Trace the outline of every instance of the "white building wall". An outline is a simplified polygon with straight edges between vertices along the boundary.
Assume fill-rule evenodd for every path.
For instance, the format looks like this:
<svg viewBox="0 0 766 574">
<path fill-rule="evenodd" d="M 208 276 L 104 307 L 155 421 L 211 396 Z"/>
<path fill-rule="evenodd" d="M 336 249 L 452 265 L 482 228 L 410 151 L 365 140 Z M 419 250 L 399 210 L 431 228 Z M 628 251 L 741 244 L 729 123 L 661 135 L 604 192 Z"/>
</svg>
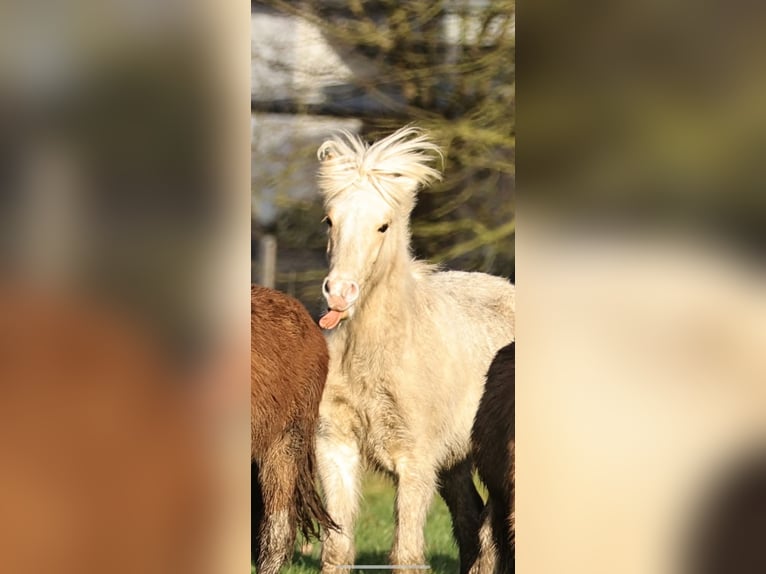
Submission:
<svg viewBox="0 0 766 574">
<path fill-rule="evenodd" d="M 254 101 L 265 102 L 287 100 L 300 104 L 320 104 L 325 102 L 324 87 L 348 83 L 351 79 L 351 72 L 325 40 L 318 29 L 308 21 L 291 16 L 262 11 L 251 14 L 251 46 L 252 58 L 251 95 Z M 358 120 L 306 115 L 252 113 L 251 182 L 253 220 L 265 226 L 274 221 L 280 208 L 290 201 L 310 201 L 316 197 L 316 149 L 336 129 L 358 130 L 361 124 Z"/>
<path fill-rule="evenodd" d="M 251 94 L 255 101 L 268 101 L 290 99 L 305 104 L 319 104 L 324 102 L 323 88 L 332 85 L 349 83 L 352 73 L 322 36 L 318 28 L 306 20 L 291 16 L 266 12 L 251 13 Z"/>
</svg>

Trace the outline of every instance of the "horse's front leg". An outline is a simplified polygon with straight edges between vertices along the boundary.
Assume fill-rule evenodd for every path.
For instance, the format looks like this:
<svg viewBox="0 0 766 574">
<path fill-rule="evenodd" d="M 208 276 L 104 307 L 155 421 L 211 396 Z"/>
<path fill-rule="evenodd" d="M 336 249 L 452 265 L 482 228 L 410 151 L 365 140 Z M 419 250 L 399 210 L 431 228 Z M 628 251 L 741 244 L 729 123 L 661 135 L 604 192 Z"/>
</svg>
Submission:
<svg viewBox="0 0 766 574">
<path fill-rule="evenodd" d="M 360 465 L 361 461 L 358 446 L 353 438 L 344 433 L 328 419 L 324 419 L 317 434 L 316 445 L 318 473 L 321 485 L 324 492 L 326 509 L 330 516 L 340 528 L 340 531 L 326 530 L 323 534 L 321 560 L 323 574 L 341 572 L 335 566 L 353 564 L 355 558 L 354 539 L 354 527 L 359 504 Z"/>
<path fill-rule="evenodd" d="M 397 487 L 395 508 L 396 518 L 396 525 L 394 541 L 390 556 L 391 564 L 399 567 L 408 565 L 421 566 L 425 565 L 425 546 L 424 531 L 427 515 L 436 485 L 435 477 L 433 469 L 418 467 L 407 461 L 397 461 L 396 468 Z M 423 569 L 396 569 L 400 572 L 418 572 L 422 573 Z"/>
</svg>

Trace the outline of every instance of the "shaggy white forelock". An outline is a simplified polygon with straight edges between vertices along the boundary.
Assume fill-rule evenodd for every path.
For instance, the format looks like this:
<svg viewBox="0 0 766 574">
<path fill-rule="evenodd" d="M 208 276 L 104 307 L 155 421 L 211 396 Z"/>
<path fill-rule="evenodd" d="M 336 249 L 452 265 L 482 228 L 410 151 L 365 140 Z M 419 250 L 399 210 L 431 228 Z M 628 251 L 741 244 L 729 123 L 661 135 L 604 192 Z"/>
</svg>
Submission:
<svg viewBox="0 0 766 574">
<path fill-rule="evenodd" d="M 316 155 L 321 162 L 319 172 L 319 186 L 326 205 L 350 189 L 371 189 L 378 193 L 392 208 L 405 211 L 412 208 L 418 187 L 441 179 L 441 172 L 430 165 L 437 157 L 443 158 L 441 150 L 424 131 L 412 126 L 407 126 L 371 145 L 366 144 L 359 136 L 344 130 L 321 144 Z"/>
</svg>

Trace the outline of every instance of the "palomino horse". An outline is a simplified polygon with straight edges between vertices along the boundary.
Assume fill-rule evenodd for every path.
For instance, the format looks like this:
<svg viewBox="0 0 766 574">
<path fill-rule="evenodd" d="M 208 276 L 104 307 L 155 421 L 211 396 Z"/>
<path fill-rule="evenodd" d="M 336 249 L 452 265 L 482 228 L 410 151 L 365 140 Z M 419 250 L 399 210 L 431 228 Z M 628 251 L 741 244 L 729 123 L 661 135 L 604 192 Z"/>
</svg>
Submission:
<svg viewBox="0 0 766 574">
<path fill-rule="evenodd" d="M 418 130 L 409 126 L 370 146 L 348 132 L 322 143 L 317 154 L 321 162 L 319 178 L 329 229 L 328 250 L 330 269 L 322 287 L 329 309 L 319 322 L 326 331 L 330 357 L 328 380 L 321 404 L 317 444 L 319 471 L 328 511 L 341 528 L 340 532 L 327 531 L 322 548 L 322 571 L 333 572 L 335 565 L 354 564 L 353 530 L 359 502 L 359 479 L 363 461 L 393 476 L 397 487 L 395 537 L 390 559 L 395 566 L 424 564 L 424 525 L 433 494 L 438 489 L 449 507 L 460 551 L 461 571 L 466 573 L 479 554 L 478 531 L 483 504 L 471 480 L 470 435 L 489 364 L 497 350 L 514 339 L 515 289 L 508 280 L 480 273 L 441 271 L 412 258 L 409 243 L 409 216 L 414 206 L 418 187 L 441 177 L 429 163 L 440 149 Z"/>
<path fill-rule="evenodd" d="M 513 540 L 514 515 L 513 510 L 514 496 L 515 402 L 515 342 L 499 350 L 488 371 L 484 394 L 481 400 L 472 432 L 473 455 L 479 475 L 487 487 L 489 494 L 488 501 L 483 513 L 482 528 L 482 553 L 480 563 L 474 570 L 477 574 L 510 574 L 514 567 Z"/>
<path fill-rule="evenodd" d="M 335 526 L 324 510 L 315 486 L 315 470 L 314 440 L 319 404 L 327 374 L 328 354 L 324 338 L 306 310 L 298 301 L 277 291 L 253 285 L 251 291 L 251 441 L 254 466 L 253 515 L 253 551 L 258 574 L 276 574 L 291 555 L 298 523 L 304 535 L 319 535 L 313 521 L 326 528 Z"/>
</svg>

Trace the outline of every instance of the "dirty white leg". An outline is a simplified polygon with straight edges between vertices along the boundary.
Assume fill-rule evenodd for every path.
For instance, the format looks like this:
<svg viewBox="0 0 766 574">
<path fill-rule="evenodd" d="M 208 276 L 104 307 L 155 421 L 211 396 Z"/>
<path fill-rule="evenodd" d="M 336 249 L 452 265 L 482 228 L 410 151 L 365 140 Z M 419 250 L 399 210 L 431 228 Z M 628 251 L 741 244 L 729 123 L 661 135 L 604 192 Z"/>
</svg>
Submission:
<svg viewBox="0 0 766 574">
<path fill-rule="evenodd" d="M 340 439 L 331 433 L 320 433 L 316 440 L 318 473 L 325 498 L 326 509 L 331 517 L 340 527 L 340 532 L 326 530 L 323 534 L 323 539 L 321 556 L 322 572 L 326 574 L 348 572 L 334 567 L 338 565 L 349 565 L 354 563 L 355 553 L 353 537 L 355 521 L 359 505 L 360 461 L 359 449 L 353 441 Z"/>
<path fill-rule="evenodd" d="M 491 509 L 487 506 L 482 513 L 482 520 L 479 533 L 480 549 L 480 553 L 478 558 L 469 571 L 469 574 L 496 574 L 497 560 L 497 554 L 494 541 L 490 516 Z"/>
<path fill-rule="evenodd" d="M 427 515 L 435 488 L 435 478 L 433 472 L 429 470 L 413 468 L 404 463 L 397 463 L 396 525 L 394 542 L 390 557 L 392 565 L 425 565 L 425 546 L 424 531 Z M 423 570 L 396 570 L 400 573 L 418 572 L 422 574 Z"/>
</svg>

